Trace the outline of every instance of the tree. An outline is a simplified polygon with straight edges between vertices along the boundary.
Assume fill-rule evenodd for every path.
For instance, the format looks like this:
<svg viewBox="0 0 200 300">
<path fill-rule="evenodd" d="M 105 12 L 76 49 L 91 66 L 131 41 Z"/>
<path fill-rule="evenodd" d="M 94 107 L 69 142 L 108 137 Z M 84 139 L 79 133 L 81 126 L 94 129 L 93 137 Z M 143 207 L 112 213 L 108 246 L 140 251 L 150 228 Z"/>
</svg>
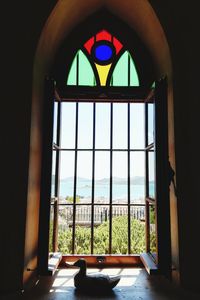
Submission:
<svg viewBox="0 0 200 300">
<path fill-rule="evenodd" d="M 73 198 L 74 200 L 73 196 L 68 196 L 64 199 L 68 202 L 66 203 L 73 203 Z M 76 203 L 80 203 L 80 196 L 76 196 Z"/>
<path fill-rule="evenodd" d="M 120 216 L 116 217 L 113 217 L 112 232 L 112 254 L 128 254 L 128 235 L 127 231 L 128 225 L 127 216 Z M 145 227 L 144 223 L 136 219 L 131 219 L 131 253 L 138 254 L 145 251 Z M 94 254 L 109 254 L 109 221 L 105 221 L 99 226 L 94 229 Z M 77 226 L 76 228 L 75 241 L 75 249 L 77 254 L 90 254 L 91 229 L 89 228 Z M 63 253 L 71 253 L 72 249 L 72 228 L 64 229 L 59 229 L 58 242 L 58 250 Z M 152 233 L 151 240 L 154 246 L 155 233 Z"/>
</svg>

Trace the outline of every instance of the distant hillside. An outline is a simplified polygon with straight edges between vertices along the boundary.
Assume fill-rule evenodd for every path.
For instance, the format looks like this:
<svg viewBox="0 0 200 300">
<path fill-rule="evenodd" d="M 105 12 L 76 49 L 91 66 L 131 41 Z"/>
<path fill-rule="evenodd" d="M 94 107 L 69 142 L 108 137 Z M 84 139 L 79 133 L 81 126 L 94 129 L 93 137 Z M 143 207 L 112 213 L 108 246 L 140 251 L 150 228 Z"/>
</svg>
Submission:
<svg viewBox="0 0 200 300">
<path fill-rule="evenodd" d="M 140 176 L 136 176 L 132 178 L 131 178 L 130 182 L 131 184 L 140 185 L 144 185 L 144 177 Z M 123 185 L 127 184 L 127 179 L 118 177 L 113 177 L 113 182 L 114 184 Z M 84 178 L 82 177 L 78 177 L 77 180 L 79 184 L 87 185 L 85 184 L 91 184 L 91 179 Z M 105 185 L 109 184 L 110 180 L 110 178 L 102 178 L 104 179 L 95 180 L 96 184 L 101 185 Z M 74 180 L 74 177 L 70 177 L 62 179 L 61 180 L 62 183 L 66 182 L 70 182 Z M 52 178 L 52 182 L 54 182 L 54 180 L 55 176 L 53 174 Z"/>
<path fill-rule="evenodd" d="M 130 181 L 131 184 L 139 185 L 143 185 L 144 183 L 144 177 L 140 176 L 136 176 L 130 179 Z M 122 185 L 127 184 L 127 179 L 123 178 L 115 177 L 113 177 L 113 183 L 116 184 Z M 109 178 L 103 178 L 105 179 L 96 180 L 97 184 L 108 184 L 110 180 Z"/>
</svg>

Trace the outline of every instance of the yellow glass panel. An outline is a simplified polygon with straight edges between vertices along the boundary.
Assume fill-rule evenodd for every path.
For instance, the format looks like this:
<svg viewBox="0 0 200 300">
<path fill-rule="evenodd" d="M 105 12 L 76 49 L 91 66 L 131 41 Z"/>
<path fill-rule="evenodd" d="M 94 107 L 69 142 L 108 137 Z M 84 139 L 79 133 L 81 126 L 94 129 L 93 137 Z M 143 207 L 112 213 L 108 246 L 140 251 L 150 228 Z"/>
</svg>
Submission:
<svg viewBox="0 0 200 300">
<path fill-rule="evenodd" d="M 95 64 L 99 75 L 100 83 L 101 86 L 105 86 L 106 84 L 107 78 L 111 65 L 111 64 L 103 66 L 105 65 L 103 65 Z"/>
</svg>

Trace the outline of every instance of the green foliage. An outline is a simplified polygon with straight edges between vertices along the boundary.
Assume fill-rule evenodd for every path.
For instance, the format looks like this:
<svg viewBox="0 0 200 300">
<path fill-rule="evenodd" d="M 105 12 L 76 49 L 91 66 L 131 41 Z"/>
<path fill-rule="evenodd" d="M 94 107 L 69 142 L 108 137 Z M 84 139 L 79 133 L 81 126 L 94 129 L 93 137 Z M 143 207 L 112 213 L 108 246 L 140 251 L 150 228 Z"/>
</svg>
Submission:
<svg viewBox="0 0 200 300">
<path fill-rule="evenodd" d="M 155 206 L 150 206 L 150 213 L 149 211 L 150 215 L 150 224 L 155 224 Z"/>
<path fill-rule="evenodd" d="M 128 236 L 127 229 L 128 227 L 127 216 L 119 216 L 113 218 L 112 231 L 112 254 L 128 254 Z M 138 254 L 145 251 L 145 227 L 144 223 L 136 219 L 131 219 L 131 252 L 134 254 Z M 99 226 L 94 229 L 94 254 L 109 254 L 109 221 L 105 221 Z M 91 229 L 89 228 L 77 226 L 75 236 L 75 252 L 78 254 L 90 254 L 91 252 L 90 244 L 91 238 Z M 65 253 L 72 253 L 72 229 L 70 228 L 65 229 L 60 228 L 58 235 L 58 251 Z M 151 235 L 151 244 L 155 249 L 155 235 L 153 232 Z M 52 229 L 50 225 L 50 236 Z M 50 237 L 50 244 L 52 244 L 52 240 Z"/>
<path fill-rule="evenodd" d="M 156 252 L 156 237 L 155 232 L 151 232 L 150 237 L 150 250 L 152 253 Z"/>
<path fill-rule="evenodd" d="M 150 251 L 153 252 L 151 253 L 156 252 L 156 242 L 155 225 L 155 215 L 156 217 L 155 210 L 155 206 L 150 206 L 150 212 L 149 210 L 150 216 L 149 215 L 150 221 Z"/>
<path fill-rule="evenodd" d="M 53 252 L 53 246 L 52 248 L 53 238 L 53 223 L 51 219 L 50 223 L 49 232 L 49 252 Z"/>
<path fill-rule="evenodd" d="M 64 199 L 68 202 L 66 203 L 73 203 L 73 199 L 75 199 L 71 196 L 68 196 Z M 80 203 L 80 196 L 76 196 L 76 203 Z"/>
<path fill-rule="evenodd" d="M 63 230 L 59 230 L 58 235 L 58 251 L 62 253 L 71 253 L 72 251 L 72 234 L 71 230 L 65 230 L 61 229 Z"/>
</svg>

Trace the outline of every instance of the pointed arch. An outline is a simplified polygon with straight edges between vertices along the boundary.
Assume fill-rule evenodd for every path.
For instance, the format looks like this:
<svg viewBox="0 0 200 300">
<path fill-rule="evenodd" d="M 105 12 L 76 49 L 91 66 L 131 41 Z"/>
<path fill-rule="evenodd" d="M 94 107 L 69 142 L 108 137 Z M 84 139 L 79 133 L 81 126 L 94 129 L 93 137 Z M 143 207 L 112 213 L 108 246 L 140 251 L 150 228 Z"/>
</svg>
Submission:
<svg viewBox="0 0 200 300">
<path fill-rule="evenodd" d="M 108 0 L 84 0 L 86 1 L 72 0 L 66 1 L 58 0 L 44 27 L 40 37 L 34 61 L 33 80 L 31 132 L 30 145 L 30 152 L 29 175 L 26 224 L 25 251 L 26 263 L 34 259 L 33 268 L 37 268 L 37 260 L 33 254 L 37 248 L 37 243 L 33 242 L 32 248 L 28 246 L 31 234 L 30 227 L 30 223 L 34 223 L 36 228 L 38 228 L 39 220 L 39 213 L 38 208 L 40 205 L 40 179 L 42 144 L 42 110 L 44 90 L 43 84 L 45 76 L 48 74 L 54 59 L 57 50 L 71 31 L 76 26 L 88 16 L 99 10 L 100 8 L 105 7 L 111 12 L 127 23 L 131 28 L 132 27 L 149 50 L 155 63 L 158 78 L 166 75 L 169 81 L 168 96 L 168 102 L 170 113 L 169 139 L 170 159 L 174 168 L 175 163 L 174 158 L 173 110 L 172 75 L 171 59 L 168 44 L 164 32 L 160 23 L 148 0 L 128 0 L 124 1 Z M 31 272 L 27 272 L 25 265 L 24 274 L 24 281 L 31 277 Z M 174 257 L 178 256 L 178 248 L 175 244 Z M 173 242 L 178 245 L 178 240 Z"/>
</svg>

